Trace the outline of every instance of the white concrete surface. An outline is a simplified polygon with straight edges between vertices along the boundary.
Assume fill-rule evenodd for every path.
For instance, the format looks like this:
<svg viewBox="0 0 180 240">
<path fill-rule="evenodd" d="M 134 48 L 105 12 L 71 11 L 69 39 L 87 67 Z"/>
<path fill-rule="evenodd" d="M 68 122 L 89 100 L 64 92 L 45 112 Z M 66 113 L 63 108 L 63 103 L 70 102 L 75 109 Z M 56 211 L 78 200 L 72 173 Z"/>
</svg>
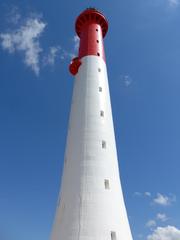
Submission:
<svg viewBox="0 0 180 240">
<path fill-rule="evenodd" d="M 104 60 L 96 56 L 87 56 L 81 59 L 83 60 L 75 79 L 70 118 L 66 149 L 64 166 L 59 205 L 57 206 L 55 222 L 54 222 L 51 240 L 132 240 L 132 238 L 125 207 L 123 197 L 119 175 L 116 147 L 112 117 L 106 66 Z M 98 91 L 101 86 L 102 91 Z"/>
</svg>

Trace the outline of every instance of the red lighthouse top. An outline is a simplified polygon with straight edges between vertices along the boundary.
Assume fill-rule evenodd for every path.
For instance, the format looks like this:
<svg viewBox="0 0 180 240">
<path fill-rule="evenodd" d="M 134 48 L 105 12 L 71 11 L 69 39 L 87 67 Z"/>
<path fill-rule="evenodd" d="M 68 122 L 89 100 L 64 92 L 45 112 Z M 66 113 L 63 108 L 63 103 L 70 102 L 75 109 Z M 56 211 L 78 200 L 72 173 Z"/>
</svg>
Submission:
<svg viewBox="0 0 180 240">
<path fill-rule="evenodd" d="M 80 44 L 78 57 L 72 60 L 72 61 L 69 67 L 70 72 L 75 76 L 78 71 L 78 69 L 81 64 L 81 58 L 83 57 L 92 55 L 100 57 L 104 59 L 105 62 L 105 56 L 103 43 L 103 39 L 105 36 L 108 30 L 108 22 L 104 15 L 100 12 L 94 8 L 88 8 L 79 15 L 76 20 L 75 26 L 76 32 L 80 39 Z"/>
<path fill-rule="evenodd" d="M 83 28 L 90 24 L 95 23 L 101 26 L 103 36 L 104 38 L 108 30 L 108 22 L 104 15 L 100 12 L 94 8 L 88 8 L 80 14 L 76 20 L 75 26 L 76 32 L 79 37 L 81 37 L 81 33 L 83 30 Z"/>
</svg>

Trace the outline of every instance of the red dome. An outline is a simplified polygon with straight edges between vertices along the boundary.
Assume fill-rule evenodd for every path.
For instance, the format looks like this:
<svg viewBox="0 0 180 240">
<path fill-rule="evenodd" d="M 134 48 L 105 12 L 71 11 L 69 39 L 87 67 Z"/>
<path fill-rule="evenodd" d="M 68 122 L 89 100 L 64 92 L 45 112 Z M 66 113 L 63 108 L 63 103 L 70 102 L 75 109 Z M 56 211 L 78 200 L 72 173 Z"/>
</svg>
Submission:
<svg viewBox="0 0 180 240">
<path fill-rule="evenodd" d="M 92 23 L 96 23 L 100 25 L 102 29 L 102 33 L 104 38 L 108 30 L 108 22 L 104 15 L 100 12 L 94 8 L 88 8 L 79 15 L 76 20 L 75 27 L 77 35 L 80 37 L 82 29 L 86 24 Z"/>
</svg>

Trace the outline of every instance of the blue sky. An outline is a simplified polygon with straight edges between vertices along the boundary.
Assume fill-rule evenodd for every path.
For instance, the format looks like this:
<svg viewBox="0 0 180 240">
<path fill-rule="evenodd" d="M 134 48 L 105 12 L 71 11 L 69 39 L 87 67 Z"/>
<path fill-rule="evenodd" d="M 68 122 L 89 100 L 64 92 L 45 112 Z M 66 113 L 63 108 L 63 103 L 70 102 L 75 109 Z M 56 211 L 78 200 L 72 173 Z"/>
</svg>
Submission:
<svg viewBox="0 0 180 240">
<path fill-rule="evenodd" d="M 180 95 L 180 31 L 179 27 L 180 17 L 180 0 L 148 0 L 80 1 L 47 1 L 7 0 L 0 2 L 0 118 L 0 240 L 48 240 L 49 238 L 54 217 L 61 175 L 73 84 L 73 78 L 68 71 L 68 67 L 70 60 L 76 51 L 78 41 L 74 31 L 74 22 L 77 15 L 87 7 L 94 6 L 100 9 L 105 14 L 109 21 L 109 31 L 105 40 L 105 45 L 112 106 L 123 189 L 130 223 L 134 240 L 180 240 L 180 190 L 179 186 L 180 178 L 180 113 L 179 109 Z"/>
</svg>

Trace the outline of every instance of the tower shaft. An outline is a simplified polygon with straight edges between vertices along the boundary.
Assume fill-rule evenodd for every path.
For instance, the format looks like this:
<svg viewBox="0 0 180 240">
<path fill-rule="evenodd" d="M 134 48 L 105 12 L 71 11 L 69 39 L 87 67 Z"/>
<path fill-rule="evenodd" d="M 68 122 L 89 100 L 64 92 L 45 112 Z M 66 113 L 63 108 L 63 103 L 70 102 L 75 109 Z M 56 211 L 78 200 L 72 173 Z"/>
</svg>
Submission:
<svg viewBox="0 0 180 240">
<path fill-rule="evenodd" d="M 69 125 L 65 155 L 64 167 L 62 180 L 60 197 L 57 208 L 55 220 L 52 233 L 52 240 L 132 240 L 129 224 L 124 203 L 119 174 L 117 155 L 112 116 L 107 74 L 103 44 L 103 36 L 105 36 L 107 29 L 107 22 L 102 14 L 92 8 L 83 12 L 76 21 L 76 31 L 80 38 L 80 44 L 79 57 L 74 60 L 70 66 L 70 70 L 75 76 L 74 86 Z M 84 21 L 81 20 L 83 15 Z M 80 26 L 78 22 L 82 22 Z"/>
</svg>

